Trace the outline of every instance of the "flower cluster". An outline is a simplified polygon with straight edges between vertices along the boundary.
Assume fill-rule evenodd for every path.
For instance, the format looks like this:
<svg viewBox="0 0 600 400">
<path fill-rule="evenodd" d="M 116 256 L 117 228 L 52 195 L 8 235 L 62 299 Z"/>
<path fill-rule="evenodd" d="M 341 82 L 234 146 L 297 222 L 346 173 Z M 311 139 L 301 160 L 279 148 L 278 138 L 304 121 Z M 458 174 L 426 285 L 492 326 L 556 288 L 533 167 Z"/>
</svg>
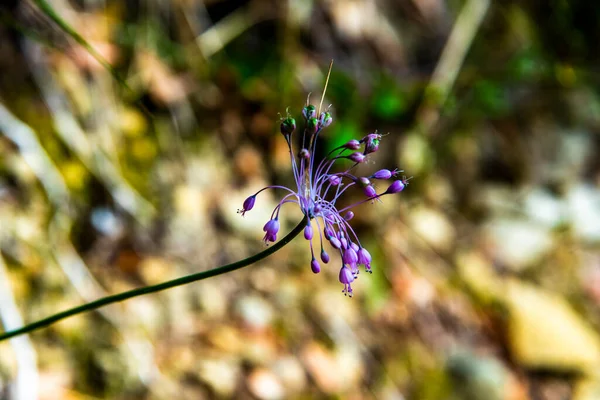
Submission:
<svg viewBox="0 0 600 400">
<path fill-rule="evenodd" d="M 295 158 L 292 143 L 292 136 L 296 129 L 296 121 L 289 114 L 281 120 L 280 130 L 287 142 L 296 186 L 295 190 L 282 186 L 267 186 L 246 199 L 239 213 L 243 215 L 254 207 L 257 195 L 266 189 L 281 189 L 288 192 L 281 200 L 271 214 L 271 218 L 264 226 L 265 235 L 263 239 L 266 244 L 276 241 L 279 228 L 279 214 L 282 206 L 287 203 L 296 203 L 307 218 L 308 223 L 304 230 L 304 238 L 309 242 L 312 259 L 310 265 L 313 273 L 320 273 L 321 265 L 315 256 L 313 237 L 315 224 L 320 238 L 320 261 L 325 264 L 330 261 L 330 257 L 323 247 L 325 240 L 341 255 L 342 264 L 339 274 L 339 280 L 344 286 L 343 293 L 352 297 L 351 283 L 359 276 L 359 265 L 363 265 L 366 271 L 371 273 L 371 255 L 361 244 L 349 222 L 354 216 L 352 208 L 363 203 L 377 200 L 385 195 L 401 192 L 408 183 L 408 178 L 395 179 L 381 194 L 377 192 L 372 182 L 390 180 L 398 176 L 401 171 L 397 169 L 391 170 L 381 169 L 369 176 L 355 176 L 351 172 L 357 165 L 365 162 L 370 154 L 378 151 L 382 135 L 375 132 L 367 135 L 359 140 L 351 140 L 345 144 L 334 149 L 315 166 L 315 158 L 318 135 L 332 123 L 332 116 L 328 111 L 318 112 L 315 106 L 307 103 L 302 112 L 305 123 L 302 140 L 302 148 Z M 338 209 L 335 202 L 352 186 L 361 189 L 366 198 L 351 205 Z M 339 160 L 351 160 L 350 167 L 341 173 L 332 171 L 334 164 Z"/>
</svg>

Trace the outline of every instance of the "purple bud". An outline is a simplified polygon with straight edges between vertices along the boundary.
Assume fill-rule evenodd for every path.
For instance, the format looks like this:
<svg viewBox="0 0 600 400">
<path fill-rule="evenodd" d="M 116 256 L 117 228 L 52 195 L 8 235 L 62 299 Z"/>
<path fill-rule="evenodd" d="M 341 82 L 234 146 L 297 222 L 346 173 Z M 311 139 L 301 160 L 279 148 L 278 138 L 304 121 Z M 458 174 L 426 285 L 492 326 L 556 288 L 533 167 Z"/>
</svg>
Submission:
<svg viewBox="0 0 600 400">
<path fill-rule="evenodd" d="M 355 280 L 354 276 L 349 268 L 342 266 L 342 267 L 339 274 L 339 280 L 344 286 L 344 288 L 342 292 L 346 295 L 352 297 L 352 292 L 351 283 Z"/>
<path fill-rule="evenodd" d="M 321 270 L 320 266 L 317 260 L 313 257 L 311 263 L 311 269 L 314 274 L 319 273 Z"/>
<path fill-rule="evenodd" d="M 335 236 L 331 236 L 329 239 L 331 246 L 336 249 L 340 249 L 342 244 L 341 244 L 340 240 L 338 240 Z"/>
<path fill-rule="evenodd" d="M 354 216 L 354 213 L 351 211 L 349 211 L 345 213 L 344 218 L 346 221 L 350 221 Z"/>
<path fill-rule="evenodd" d="M 243 206 L 241 212 L 239 210 L 237 211 L 241 213 L 241 215 L 244 216 L 246 212 L 251 210 L 254 206 L 256 197 L 256 195 L 254 195 L 249 197 L 244 201 Z"/>
<path fill-rule="evenodd" d="M 356 150 L 360 148 L 360 143 L 358 140 L 352 139 L 354 140 L 351 140 L 344 145 L 341 147 L 343 147 L 350 150 Z"/>
<path fill-rule="evenodd" d="M 379 147 L 380 140 L 382 136 L 382 135 L 376 133 L 372 133 L 365 136 L 362 140 L 361 138 L 361 143 L 365 143 L 365 149 L 364 154 L 366 155 L 377 151 Z"/>
<path fill-rule="evenodd" d="M 324 234 L 326 239 L 331 239 L 329 238 L 334 237 L 334 233 L 333 229 L 329 226 L 325 226 L 324 229 Z"/>
<path fill-rule="evenodd" d="M 305 227 L 304 232 L 304 238 L 307 240 L 311 240 L 313 236 L 313 229 L 310 223 Z"/>
<path fill-rule="evenodd" d="M 400 192 L 405 188 L 405 183 L 401 180 L 396 180 L 389 186 L 385 193 L 388 194 L 392 194 Z"/>
<path fill-rule="evenodd" d="M 369 185 L 363 189 L 364 194 L 369 198 L 376 197 L 377 195 L 376 191 L 372 185 Z"/>
<path fill-rule="evenodd" d="M 304 149 L 301 149 L 298 155 L 299 158 L 308 160 L 310 157 L 310 153 L 307 149 L 303 148 Z"/>
<path fill-rule="evenodd" d="M 328 127 L 332 122 L 332 117 L 330 113 L 328 112 L 322 112 L 320 116 L 319 121 L 321 127 L 324 128 Z"/>
<path fill-rule="evenodd" d="M 349 159 L 356 163 L 361 163 L 365 160 L 366 156 L 363 154 L 358 152 L 354 152 L 356 153 L 353 153 L 347 157 Z"/>
<path fill-rule="evenodd" d="M 321 210 L 321 206 L 320 204 L 316 204 L 313 209 L 313 213 L 316 214 L 320 212 Z"/>
<path fill-rule="evenodd" d="M 344 264 L 351 266 L 351 265 L 355 265 L 358 261 L 358 257 L 355 251 L 352 247 L 348 247 L 344 252 L 342 256 L 342 261 L 343 259 Z"/>
<path fill-rule="evenodd" d="M 316 107 L 313 105 L 308 105 L 303 108 L 302 113 L 304 117 L 304 118 L 308 120 L 313 118 L 316 117 L 316 112 L 317 114 Z"/>
<path fill-rule="evenodd" d="M 330 257 L 326 251 L 322 249 L 321 252 L 321 259 L 323 263 L 327 264 L 329 262 L 330 258 Z"/>
<path fill-rule="evenodd" d="M 386 169 L 382 169 L 378 171 L 371 176 L 373 178 L 382 180 L 386 180 L 392 177 L 392 172 Z"/>
<path fill-rule="evenodd" d="M 328 179 L 331 185 L 334 186 L 338 186 L 341 182 L 342 178 L 336 175 L 330 175 L 329 179 Z"/>
<path fill-rule="evenodd" d="M 358 263 L 361 264 L 365 265 L 370 264 L 371 258 L 371 256 L 369 252 L 364 248 L 360 248 L 358 251 Z"/>
<path fill-rule="evenodd" d="M 363 188 L 368 186 L 369 184 L 370 186 L 370 180 L 366 177 L 359 177 L 357 181 Z"/>
<path fill-rule="evenodd" d="M 263 229 L 266 233 L 263 239 L 266 242 L 270 241 L 271 242 L 275 242 L 276 240 L 277 233 L 279 230 L 279 223 L 277 218 L 270 220 L 264 225 Z"/>
<path fill-rule="evenodd" d="M 346 238 L 342 235 L 341 234 L 339 238 L 342 248 L 344 249 L 348 248 L 348 243 Z"/>
<path fill-rule="evenodd" d="M 360 248 L 356 243 L 352 242 L 351 241 L 350 246 L 355 252 L 358 252 Z"/>
</svg>

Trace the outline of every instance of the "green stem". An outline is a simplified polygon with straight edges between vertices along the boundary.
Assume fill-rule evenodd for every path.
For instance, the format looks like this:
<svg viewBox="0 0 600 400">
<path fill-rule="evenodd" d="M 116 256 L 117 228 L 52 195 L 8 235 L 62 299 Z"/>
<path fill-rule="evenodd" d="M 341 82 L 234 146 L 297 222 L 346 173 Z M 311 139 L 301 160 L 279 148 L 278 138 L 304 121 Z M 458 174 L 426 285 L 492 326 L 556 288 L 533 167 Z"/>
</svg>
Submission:
<svg viewBox="0 0 600 400">
<path fill-rule="evenodd" d="M 144 287 L 109 296 L 72 308 L 37 321 L 17 329 L 0 334 L 0 341 L 37 330 L 50 325 L 56 322 L 78 314 L 86 312 L 111 304 L 139 296 L 160 291 L 182 285 L 219 275 L 239 269 L 252 264 L 267 257 L 282 248 L 303 231 L 307 223 L 304 219 L 287 235 L 277 243 L 265 250 L 257 254 L 242 260 L 206 271 L 193 274 L 151 286 Z"/>
</svg>

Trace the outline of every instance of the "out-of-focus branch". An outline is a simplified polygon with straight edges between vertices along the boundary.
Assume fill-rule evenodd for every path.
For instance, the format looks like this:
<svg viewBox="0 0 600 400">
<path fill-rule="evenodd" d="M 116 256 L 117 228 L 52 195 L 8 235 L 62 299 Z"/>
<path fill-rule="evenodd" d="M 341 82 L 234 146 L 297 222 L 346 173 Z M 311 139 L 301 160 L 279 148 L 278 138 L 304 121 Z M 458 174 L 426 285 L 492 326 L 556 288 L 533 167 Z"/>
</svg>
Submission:
<svg viewBox="0 0 600 400">
<path fill-rule="evenodd" d="M 418 112 L 419 126 L 420 130 L 426 134 L 431 136 L 432 129 L 438 120 L 441 108 L 445 102 L 455 82 L 466 55 L 485 16 L 490 5 L 490 0 L 468 0 L 462 9 L 457 19 L 438 63 L 434 71 L 426 91 L 425 101 Z"/>
<path fill-rule="evenodd" d="M 38 388 L 39 376 L 37 366 L 37 356 L 34 348 L 28 336 L 13 338 L 10 343 L 14 349 L 17 365 L 17 375 L 14 385 L 11 389 L 13 399 L 34 400 L 38 399 Z M 11 330 L 23 325 L 23 320 L 16 305 L 3 256 L 0 253 L 0 317 L 5 330 Z"/>
<path fill-rule="evenodd" d="M 81 127 L 68 108 L 68 102 L 61 90 L 55 82 L 54 78 L 43 65 L 44 61 L 42 52 L 39 45 L 26 41 L 26 56 L 30 61 L 31 69 L 53 118 L 56 131 L 65 143 L 80 159 L 91 172 L 104 182 L 114 199 L 119 205 L 142 223 L 146 222 L 155 215 L 156 211 L 152 204 L 139 194 L 124 178 L 118 169 L 103 152 L 100 148 L 92 144 Z"/>
</svg>

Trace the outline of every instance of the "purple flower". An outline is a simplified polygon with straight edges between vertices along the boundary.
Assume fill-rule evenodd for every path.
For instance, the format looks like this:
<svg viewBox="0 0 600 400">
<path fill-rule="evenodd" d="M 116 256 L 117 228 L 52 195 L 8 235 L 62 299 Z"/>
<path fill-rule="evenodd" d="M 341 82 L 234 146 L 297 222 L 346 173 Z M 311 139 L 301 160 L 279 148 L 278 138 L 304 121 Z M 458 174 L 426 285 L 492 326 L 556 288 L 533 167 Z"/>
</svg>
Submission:
<svg viewBox="0 0 600 400">
<path fill-rule="evenodd" d="M 276 185 L 265 187 L 246 199 L 240 212 L 243 215 L 254 207 L 257 195 L 266 189 L 280 189 L 286 192 L 273 211 L 270 219 L 264 226 L 265 235 L 263 240 L 267 243 L 276 241 L 279 228 L 279 214 L 284 204 L 296 204 L 308 219 L 308 223 L 304 230 L 304 237 L 309 243 L 311 255 L 310 269 L 316 273 L 320 272 L 322 266 L 315 257 L 314 246 L 319 245 L 321 262 L 326 265 L 330 260 L 330 256 L 323 248 L 327 242 L 340 254 L 342 264 L 338 279 L 344 286 L 343 292 L 352 297 L 352 289 L 350 285 L 358 276 L 359 266 L 364 266 L 366 272 L 371 272 L 371 255 L 361 244 L 359 239 L 349 222 L 355 215 L 350 209 L 367 202 L 373 203 L 383 196 L 400 192 L 404 189 L 408 182 L 406 178 L 394 181 L 384 192 L 378 194 L 370 179 L 386 180 L 395 176 L 402 171 L 396 170 L 381 169 L 370 176 L 355 177 L 353 170 L 357 165 L 365 162 L 369 154 L 378 151 L 382 136 L 376 132 L 368 134 L 360 140 L 353 139 L 334 149 L 321 160 L 315 160 L 319 135 L 333 120 L 329 111 L 322 112 L 308 102 L 302 111 L 305 127 L 302 135 L 301 150 L 296 157 L 292 144 L 292 137 L 296 129 L 296 121 L 289 115 L 282 119 L 280 130 L 287 142 L 295 185 L 291 188 Z M 340 206 L 336 203 L 347 190 L 361 190 L 368 198 L 346 206 Z M 318 234 L 318 244 L 313 243 L 314 234 Z M 345 168 L 340 169 L 335 166 L 345 163 Z"/>
</svg>

